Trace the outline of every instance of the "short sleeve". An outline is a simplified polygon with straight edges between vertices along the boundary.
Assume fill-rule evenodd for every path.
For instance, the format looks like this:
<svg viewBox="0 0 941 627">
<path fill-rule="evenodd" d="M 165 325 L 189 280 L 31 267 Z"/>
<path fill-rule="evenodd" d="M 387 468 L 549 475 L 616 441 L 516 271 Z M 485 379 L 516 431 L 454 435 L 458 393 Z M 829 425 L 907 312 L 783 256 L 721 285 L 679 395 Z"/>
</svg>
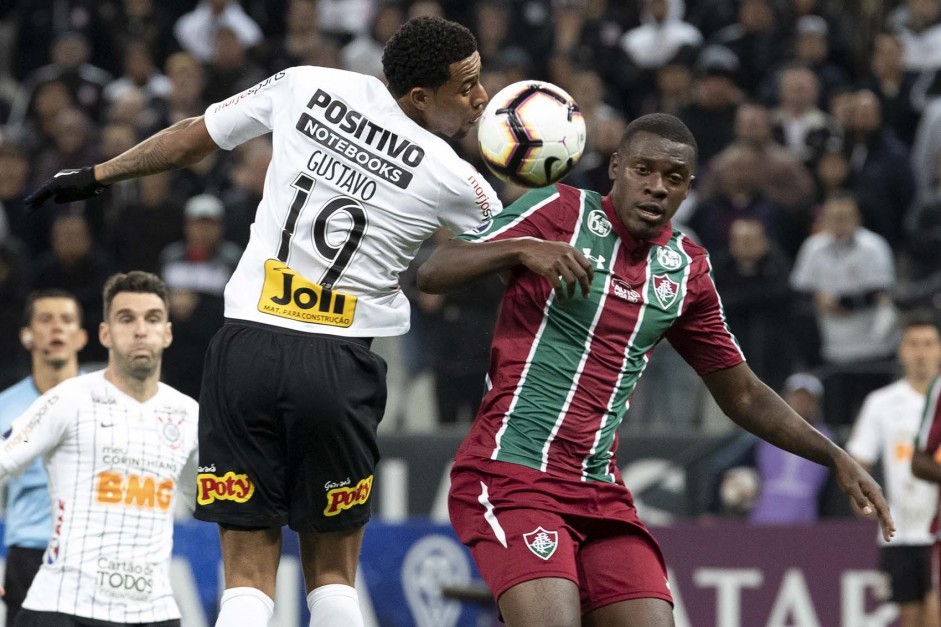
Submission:
<svg viewBox="0 0 941 627">
<path fill-rule="evenodd" d="M 707 256 L 704 252 L 702 257 L 695 257 L 688 282 L 686 300 L 683 311 L 665 335 L 675 349 L 700 376 L 735 366 L 746 360 L 727 324 L 719 296 L 711 274 Z"/>
<path fill-rule="evenodd" d="M 456 234 L 470 230 L 486 222 L 502 212 L 503 206 L 494 189 L 475 168 L 461 159 L 458 167 L 450 171 L 455 174 L 441 183 L 438 218 L 441 225 Z"/>
<path fill-rule="evenodd" d="M 70 407 L 73 416 L 75 403 L 66 398 L 61 385 L 50 390 L 32 403 L 24 413 L 14 420 L 10 428 L 3 434 L 3 438 L 0 442 L 0 473 L 5 474 L 17 473 L 23 470 L 35 459 L 56 447 L 65 435 L 69 422 Z"/>
<path fill-rule="evenodd" d="M 460 234 L 459 238 L 472 242 L 497 241 L 521 237 L 533 237 L 550 240 L 556 239 L 555 235 L 564 221 L 571 222 L 571 218 L 565 220 L 563 215 L 565 199 L 556 185 L 530 190 L 496 216 L 482 223 L 475 228 Z"/>
<path fill-rule="evenodd" d="M 853 427 L 851 435 L 846 445 L 846 450 L 855 458 L 867 464 L 872 464 L 879 458 L 880 444 L 880 437 L 878 420 L 879 412 L 871 395 L 864 402 L 856 422 Z"/>
<path fill-rule="evenodd" d="M 291 69 L 275 74 L 254 86 L 226 100 L 210 105 L 206 110 L 204 118 L 209 133 L 215 143 L 222 149 L 229 150 L 251 139 L 272 131 L 275 109 L 279 101 L 289 101 Z"/>
</svg>

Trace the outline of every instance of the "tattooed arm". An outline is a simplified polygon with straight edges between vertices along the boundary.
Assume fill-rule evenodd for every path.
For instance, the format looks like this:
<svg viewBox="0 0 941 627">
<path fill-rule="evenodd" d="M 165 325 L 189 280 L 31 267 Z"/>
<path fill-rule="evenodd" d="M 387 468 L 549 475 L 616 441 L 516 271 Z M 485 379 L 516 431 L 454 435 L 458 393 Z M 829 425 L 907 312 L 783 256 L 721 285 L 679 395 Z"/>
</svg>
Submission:
<svg viewBox="0 0 941 627">
<path fill-rule="evenodd" d="M 118 156 L 94 167 L 94 176 L 97 182 L 106 185 L 123 180 L 157 173 L 197 163 L 218 148 L 209 134 L 203 116 L 183 120 L 159 132 Z"/>
</svg>

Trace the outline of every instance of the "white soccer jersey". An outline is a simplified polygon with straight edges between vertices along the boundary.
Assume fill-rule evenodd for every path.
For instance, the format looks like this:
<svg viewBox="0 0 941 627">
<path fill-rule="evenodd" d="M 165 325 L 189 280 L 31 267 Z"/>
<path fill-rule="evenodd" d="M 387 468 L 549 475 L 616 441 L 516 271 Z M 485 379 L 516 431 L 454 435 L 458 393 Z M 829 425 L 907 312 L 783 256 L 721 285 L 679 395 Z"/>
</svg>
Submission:
<svg viewBox="0 0 941 627">
<path fill-rule="evenodd" d="M 937 508 L 938 490 L 935 484 L 915 478 L 910 471 L 915 437 L 918 431 L 924 403 L 924 395 L 917 392 L 903 379 L 888 386 L 878 389 L 867 396 L 846 447 L 848 452 L 859 460 L 872 464 L 881 458 L 886 495 L 896 526 L 896 534 L 890 545 L 928 545 L 934 541 L 930 529 L 932 520 Z M 880 533 L 880 542 L 884 544 Z"/>
<path fill-rule="evenodd" d="M 0 445 L 0 475 L 23 470 L 34 457 L 44 456 L 53 511 L 53 532 L 41 567 L 22 606 L 31 610 L 55 612 L 119 623 L 159 622 L 181 617 L 169 581 L 175 503 L 178 495 L 191 501 L 195 496 L 198 405 L 195 400 L 161 383 L 156 395 L 143 404 L 124 394 L 99 371 L 67 380 L 45 393 L 18 418 Z"/>
<path fill-rule="evenodd" d="M 375 78 L 340 70 L 306 66 L 281 71 L 246 91 L 206 109 L 205 121 L 212 139 L 225 150 L 273 130 L 273 155 L 247 248 L 225 291 L 225 317 L 260 322 L 302 331 L 348 336 L 390 336 L 408 331 L 409 303 L 397 284 L 400 273 L 405 270 L 423 242 L 442 226 L 461 234 L 503 209 L 491 186 L 441 138 L 420 127 L 405 115 L 383 83 Z"/>
</svg>

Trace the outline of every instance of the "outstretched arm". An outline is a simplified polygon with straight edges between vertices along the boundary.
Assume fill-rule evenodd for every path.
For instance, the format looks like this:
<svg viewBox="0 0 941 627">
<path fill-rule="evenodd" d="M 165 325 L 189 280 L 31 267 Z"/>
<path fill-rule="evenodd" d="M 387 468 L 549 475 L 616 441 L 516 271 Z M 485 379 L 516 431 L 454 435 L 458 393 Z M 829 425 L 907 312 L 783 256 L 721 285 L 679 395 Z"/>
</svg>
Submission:
<svg viewBox="0 0 941 627">
<path fill-rule="evenodd" d="M 101 184 L 108 185 L 126 179 L 153 174 L 197 163 L 218 148 L 208 132 L 203 116 L 199 116 L 182 120 L 159 132 L 118 156 L 102 164 L 96 165 L 94 170 L 95 178 Z"/>
<path fill-rule="evenodd" d="M 58 204 L 88 199 L 100 194 L 107 185 L 126 179 L 153 174 L 196 163 L 218 148 L 208 132 L 204 119 L 200 116 L 183 120 L 161 131 L 118 156 L 102 164 L 76 169 L 62 170 L 24 199 L 30 209 L 38 208 L 51 198 Z"/>
<path fill-rule="evenodd" d="M 895 530 L 889 507 L 878 484 L 850 455 L 811 426 L 758 378 L 745 363 L 711 373 L 702 378 L 722 411 L 741 427 L 782 449 L 834 469 L 838 484 L 861 513 L 878 517 L 886 541 L 891 538 Z"/>
<path fill-rule="evenodd" d="M 481 277 L 522 265 L 547 279 L 562 298 L 571 298 L 574 294 L 576 286 L 580 285 L 583 296 L 589 295 L 593 272 L 590 263 L 581 252 L 564 242 L 541 240 L 530 236 L 487 242 L 472 243 L 456 238 L 439 245 L 428 259 L 419 267 L 417 275 L 418 287 L 423 291 L 434 294 L 452 292 Z"/>
</svg>

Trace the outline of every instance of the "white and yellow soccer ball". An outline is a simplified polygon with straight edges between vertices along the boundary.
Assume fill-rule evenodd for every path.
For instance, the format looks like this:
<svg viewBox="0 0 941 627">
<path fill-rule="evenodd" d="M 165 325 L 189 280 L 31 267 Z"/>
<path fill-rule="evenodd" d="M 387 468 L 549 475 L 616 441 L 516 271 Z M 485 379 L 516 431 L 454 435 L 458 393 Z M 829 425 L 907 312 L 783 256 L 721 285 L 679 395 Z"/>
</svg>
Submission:
<svg viewBox="0 0 941 627">
<path fill-rule="evenodd" d="M 551 83 L 533 80 L 514 83 L 502 89 L 491 98 L 479 122 L 478 143 L 482 159 L 490 170 L 503 181 L 527 187 L 543 187 L 559 181 L 571 171 L 583 154 L 586 140 L 586 127 L 577 103 L 566 91 Z"/>
</svg>

